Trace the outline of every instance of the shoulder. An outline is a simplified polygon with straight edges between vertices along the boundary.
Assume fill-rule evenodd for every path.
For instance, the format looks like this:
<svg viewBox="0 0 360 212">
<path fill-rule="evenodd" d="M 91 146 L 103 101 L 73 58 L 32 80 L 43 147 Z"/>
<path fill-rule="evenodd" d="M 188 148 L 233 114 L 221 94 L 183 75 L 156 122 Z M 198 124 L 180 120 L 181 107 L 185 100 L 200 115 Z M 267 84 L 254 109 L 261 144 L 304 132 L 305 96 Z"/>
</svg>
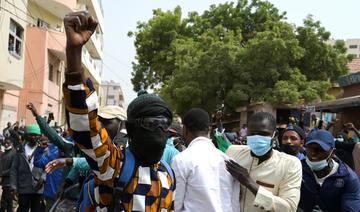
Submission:
<svg viewBox="0 0 360 212">
<path fill-rule="evenodd" d="M 291 155 L 285 154 L 287 153 L 280 152 L 276 150 L 273 150 L 276 157 L 278 157 L 279 164 L 280 164 L 286 169 L 284 170 L 289 170 L 289 171 L 293 170 L 293 171 L 301 173 L 302 167 L 303 166 L 301 162 L 297 157 Z"/>
<path fill-rule="evenodd" d="M 241 155 L 250 154 L 251 151 L 249 146 L 245 145 L 232 145 L 227 149 L 226 153 L 229 157 L 233 157 L 233 158 Z"/>
</svg>

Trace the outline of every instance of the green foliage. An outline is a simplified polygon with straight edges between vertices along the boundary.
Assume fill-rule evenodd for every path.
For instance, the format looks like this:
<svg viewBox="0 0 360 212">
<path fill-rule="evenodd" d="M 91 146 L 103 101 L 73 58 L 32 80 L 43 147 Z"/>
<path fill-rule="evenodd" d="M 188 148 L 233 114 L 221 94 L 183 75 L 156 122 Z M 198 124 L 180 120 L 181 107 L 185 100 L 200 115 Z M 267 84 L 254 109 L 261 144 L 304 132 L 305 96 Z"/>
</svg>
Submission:
<svg viewBox="0 0 360 212">
<path fill-rule="evenodd" d="M 154 10 L 154 16 L 147 22 L 138 24 L 137 30 L 128 34 L 135 37 L 135 45 L 137 52 L 136 60 L 133 64 L 133 75 L 132 82 L 136 91 L 142 88 L 158 88 L 157 92 L 181 115 L 192 107 L 202 107 L 211 113 L 224 99 L 226 107 L 231 109 L 254 102 L 263 101 L 280 104 L 294 104 L 329 98 L 327 94 L 330 84 L 347 71 L 346 65 L 350 58 L 345 56 L 346 50 L 343 41 L 337 41 L 333 47 L 327 44 L 330 34 L 319 23 L 314 21 L 310 16 L 305 19 L 303 26 L 296 27 L 285 21 L 285 13 L 281 13 L 270 3 L 258 0 L 254 0 L 250 2 L 240 0 L 236 3 L 226 3 L 218 5 L 213 5 L 201 15 L 195 12 L 190 12 L 186 18 L 182 18 L 181 8 L 177 7 L 174 11 L 168 11 Z M 220 90 L 225 92 L 223 96 L 219 96 Z"/>
</svg>

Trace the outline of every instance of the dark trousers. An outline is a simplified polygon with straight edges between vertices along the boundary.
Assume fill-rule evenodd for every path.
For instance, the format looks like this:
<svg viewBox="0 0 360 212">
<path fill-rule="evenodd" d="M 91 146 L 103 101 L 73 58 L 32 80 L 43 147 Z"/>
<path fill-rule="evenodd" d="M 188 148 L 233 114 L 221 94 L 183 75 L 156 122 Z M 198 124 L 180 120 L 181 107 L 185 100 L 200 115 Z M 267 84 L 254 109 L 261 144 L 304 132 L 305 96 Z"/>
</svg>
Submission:
<svg viewBox="0 0 360 212">
<path fill-rule="evenodd" d="M 3 187 L 2 190 L 1 205 L 0 212 L 13 212 L 13 199 L 11 193 L 11 191 L 9 187 Z"/>
<path fill-rule="evenodd" d="M 41 202 L 41 194 L 19 194 L 18 202 L 19 206 L 18 207 L 17 212 L 28 212 L 30 208 L 31 210 L 31 212 L 38 212 L 42 211 Z"/>
</svg>

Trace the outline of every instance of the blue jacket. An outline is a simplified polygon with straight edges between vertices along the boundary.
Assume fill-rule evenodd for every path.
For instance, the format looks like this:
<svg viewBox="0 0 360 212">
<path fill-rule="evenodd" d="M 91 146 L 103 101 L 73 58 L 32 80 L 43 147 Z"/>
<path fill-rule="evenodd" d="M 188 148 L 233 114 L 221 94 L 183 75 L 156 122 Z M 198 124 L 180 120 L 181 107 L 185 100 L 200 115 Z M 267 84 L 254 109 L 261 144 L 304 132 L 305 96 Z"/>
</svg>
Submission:
<svg viewBox="0 0 360 212">
<path fill-rule="evenodd" d="M 339 168 L 337 172 L 326 179 L 321 187 L 316 181 L 313 173 L 310 169 L 305 160 L 302 160 L 302 164 L 303 176 L 301 188 L 301 197 L 300 201 L 299 206 L 304 212 L 312 212 L 312 209 L 317 205 L 325 212 L 360 212 L 360 184 L 359 180 L 357 176 L 347 165 L 337 158 L 332 158 L 339 163 Z"/>
<path fill-rule="evenodd" d="M 175 147 L 173 143 L 173 138 L 168 138 L 167 142 L 163 155 L 161 159 L 165 161 L 169 164 L 171 164 L 173 158 L 178 154 L 179 154 L 179 152 Z"/>
<path fill-rule="evenodd" d="M 42 148 L 38 147 L 35 151 L 34 156 L 34 166 L 37 167 L 44 169 L 45 165 L 54 159 L 58 159 L 60 155 L 60 153 L 57 147 L 53 144 L 49 144 L 47 152 L 46 152 L 44 148 Z M 46 179 L 45 183 L 43 196 L 49 199 L 56 200 L 56 193 L 57 193 L 61 183 L 63 169 L 59 169 L 55 171 L 46 175 Z"/>
</svg>

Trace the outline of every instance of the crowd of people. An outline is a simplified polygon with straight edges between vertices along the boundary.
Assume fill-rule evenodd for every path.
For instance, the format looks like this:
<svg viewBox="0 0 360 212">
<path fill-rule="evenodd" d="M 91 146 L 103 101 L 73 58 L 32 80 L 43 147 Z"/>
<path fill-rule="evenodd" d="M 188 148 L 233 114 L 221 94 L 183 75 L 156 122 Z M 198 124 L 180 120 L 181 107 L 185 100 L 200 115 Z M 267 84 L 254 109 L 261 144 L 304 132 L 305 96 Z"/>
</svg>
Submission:
<svg viewBox="0 0 360 212">
<path fill-rule="evenodd" d="M 280 133 L 273 114 L 263 112 L 254 113 L 249 119 L 248 125 L 243 125 L 237 142 L 232 141 L 232 135 L 225 136 L 222 127 L 212 125 L 209 114 L 201 108 L 190 109 L 182 118 L 181 123 L 174 122 L 172 109 L 159 96 L 142 91 L 128 106 L 127 111 L 117 106 L 107 106 L 98 108 L 97 95 L 91 80 L 85 77 L 81 64 L 81 48 L 89 39 L 97 27 L 97 22 L 85 12 L 76 12 L 66 16 L 64 20 L 67 38 L 67 68 L 63 87 L 66 110 L 66 130 L 57 126 L 51 127 L 51 123 L 39 115 L 33 104 L 29 103 L 26 108 L 31 111 L 37 123 L 20 128 L 17 124 L 9 124 L 3 131 L 0 169 L 2 192 L 0 211 L 14 211 L 13 200 L 17 200 L 17 212 L 37 211 L 192 211 L 223 212 L 238 211 L 252 212 L 261 211 L 295 211 L 356 212 L 360 211 L 360 176 L 354 172 L 359 166 L 357 154 L 360 148 L 358 145 L 359 133 L 353 124 L 347 124 L 342 136 L 343 140 L 335 139 L 332 133 L 318 125 L 308 132 L 294 122 L 284 125 Z M 337 150 L 356 152 L 350 159 L 338 154 Z"/>
</svg>

